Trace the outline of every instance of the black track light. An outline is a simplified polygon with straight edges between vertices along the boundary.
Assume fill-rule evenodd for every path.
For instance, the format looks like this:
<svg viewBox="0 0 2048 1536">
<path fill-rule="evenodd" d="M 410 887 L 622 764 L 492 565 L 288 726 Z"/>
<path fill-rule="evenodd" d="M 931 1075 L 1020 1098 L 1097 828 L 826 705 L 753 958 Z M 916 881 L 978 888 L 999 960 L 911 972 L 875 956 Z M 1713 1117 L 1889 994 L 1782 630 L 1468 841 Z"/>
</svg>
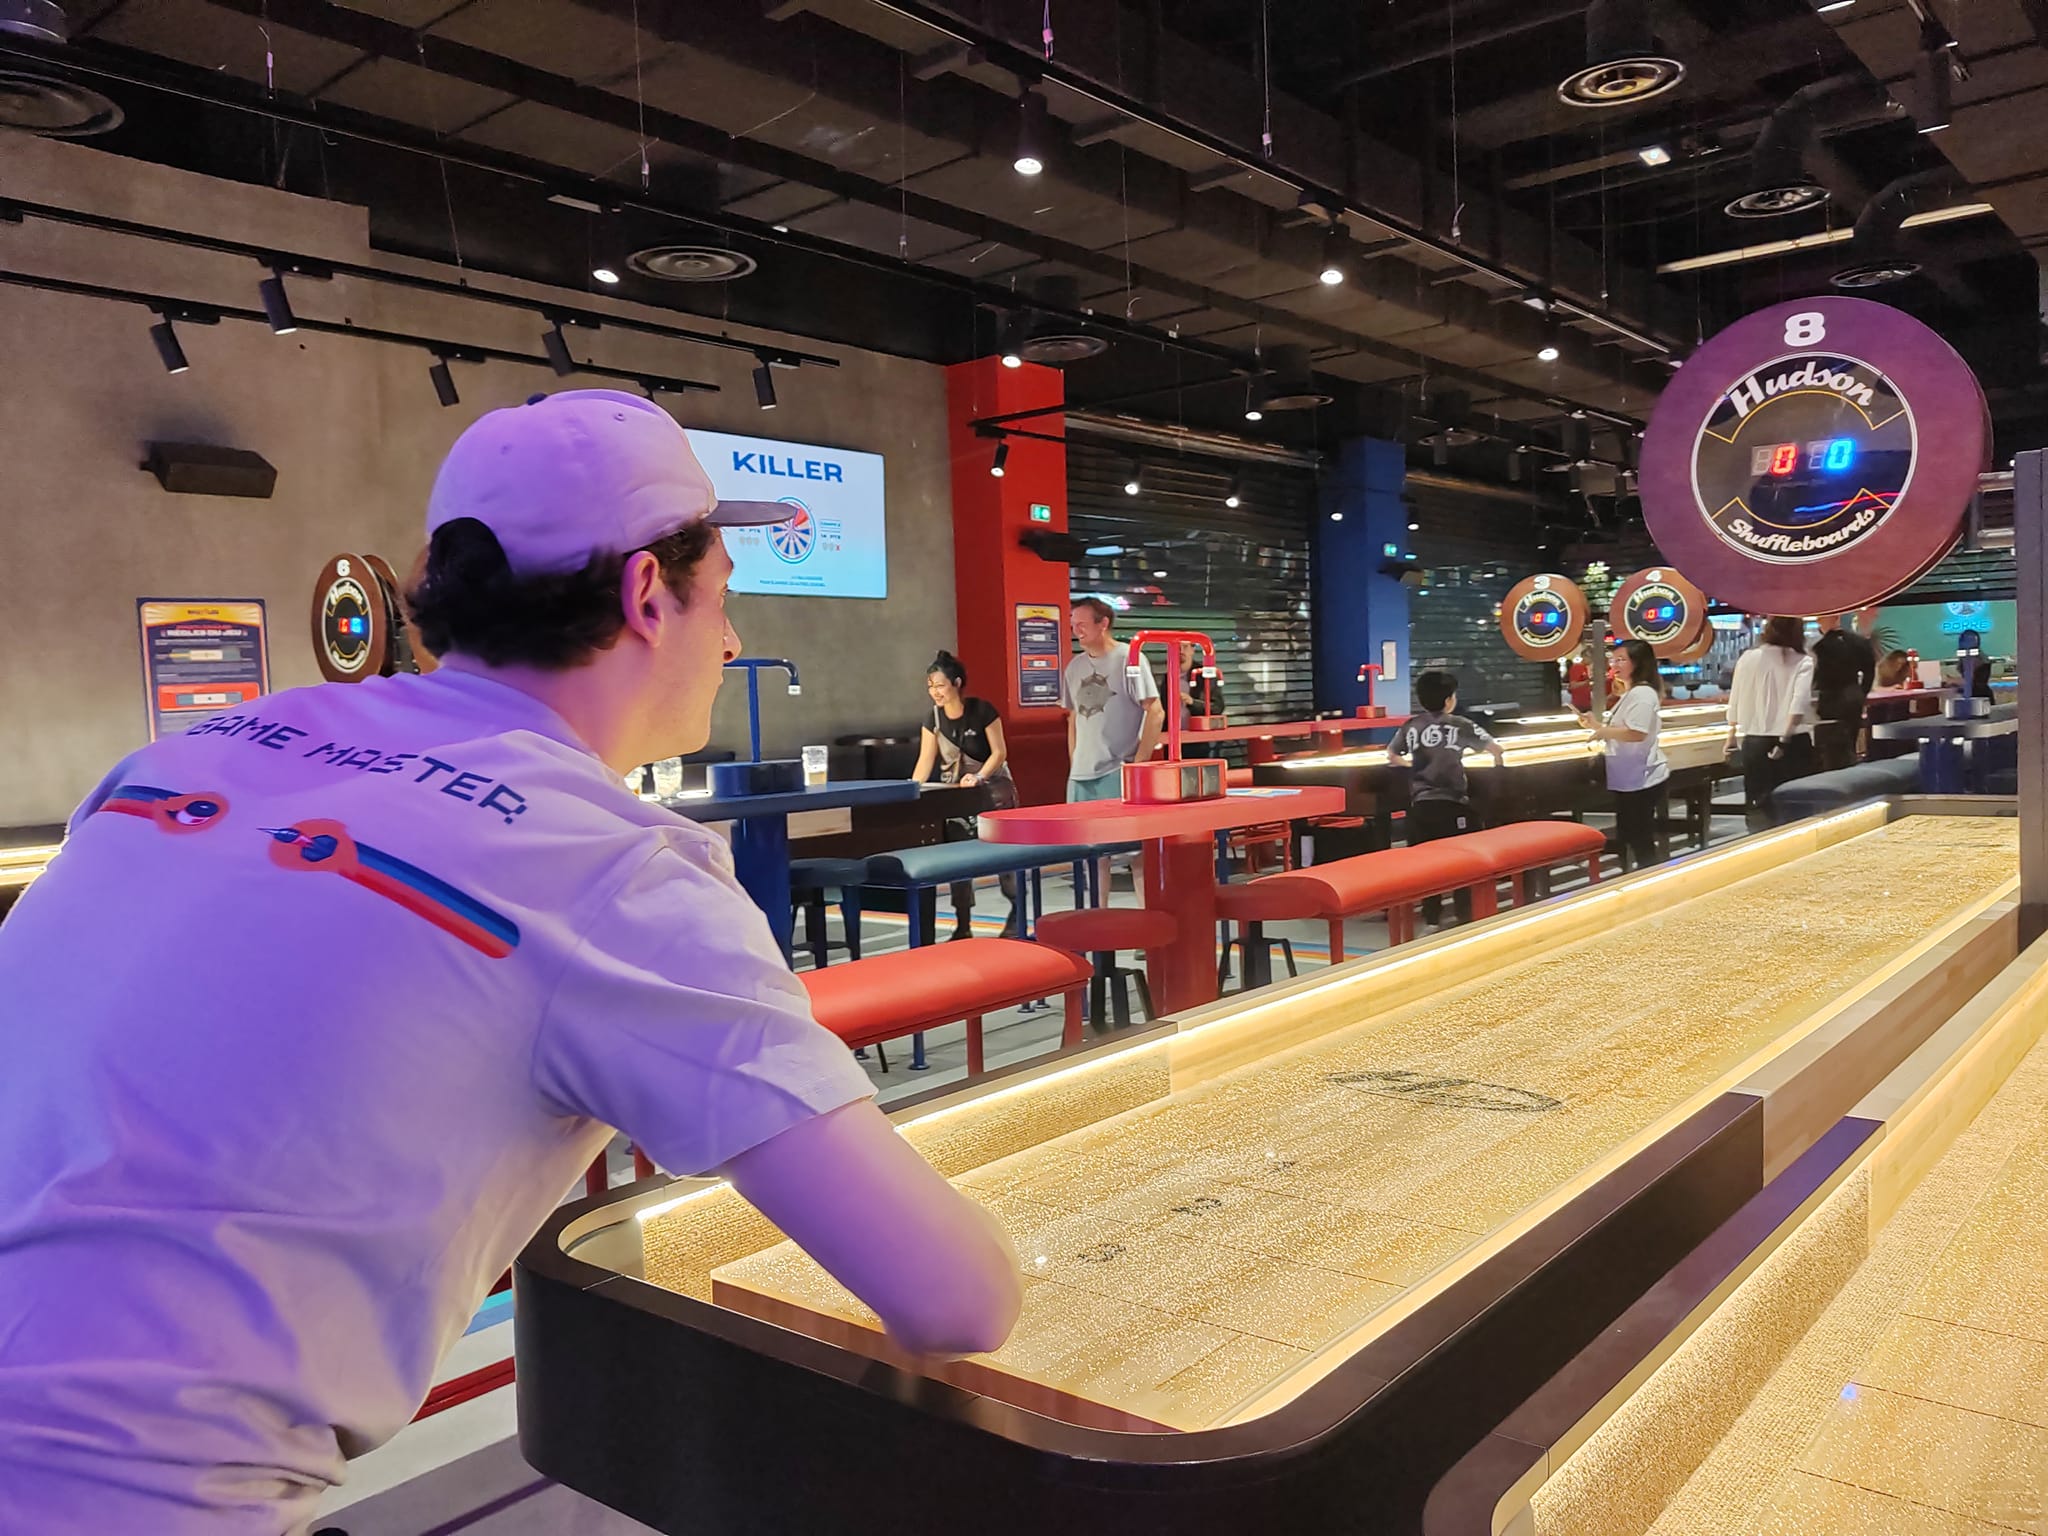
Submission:
<svg viewBox="0 0 2048 1536">
<path fill-rule="evenodd" d="M 1029 177 L 1039 176 L 1046 168 L 1049 115 L 1045 98 L 1035 90 L 1027 88 L 1021 100 L 1019 132 L 1013 167 L 1018 174 Z"/>
<path fill-rule="evenodd" d="M 1244 419 L 1249 422 L 1258 422 L 1264 420 L 1265 406 L 1269 396 L 1268 386 L 1263 378 L 1254 378 L 1248 381 L 1244 414 Z"/>
<path fill-rule="evenodd" d="M 1242 505 L 1243 479 L 1242 475 L 1232 475 L 1224 501 L 1226 508 L 1237 509 Z"/>
<path fill-rule="evenodd" d="M 167 318 L 161 318 L 150 330 L 151 339 L 167 372 L 173 374 L 180 374 L 188 370 L 190 365 L 177 336 L 172 322 Z"/>
<path fill-rule="evenodd" d="M 1006 465 L 1010 447 L 1007 439 L 999 439 L 996 444 L 990 469 L 991 477 L 1002 478 L 1006 475 Z"/>
<path fill-rule="evenodd" d="M 577 372 L 577 366 L 570 350 L 560 322 L 554 322 L 543 337 L 544 349 L 553 372 L 559 376 L 566 377 Z"/>
<path fill-rule="evenodd" d="M 1140 494 L 1143 488 L 1143 468 L 1141 464 L 1133 463 L 1129 467 L 1123 487 L 1125 495 L 1134 497 Z"/>
<path fill-rule="evenodd" d="M 1349 230 L 1341 221 L 1332 221 L 1324 236 L 1319 281 L 1325 286 L 1336 286 L 1345 283 L 1351 244 Z"/>
<path fill-rule="evenodd" d="M 443 408 L 459 405 L 460 398 L 446 359 L 437 357 L 430 368 L 430 376 L 438 401 Z"/>
<path fill-rule="evenodd" d="M 275 272 L 259 284 L 259 295 L 271 328 L 277 335 L 289 335 L 298 331 L 298 323 L 291 307 L 282 276 Z"/>
<path fill-rule="evenodd" d="M 764 358 L 759 360 L 753 374 L 753 380 L 758 405 L 763 410 L 776 409 L 778 402 L 770 362 Z"/>
</svg>

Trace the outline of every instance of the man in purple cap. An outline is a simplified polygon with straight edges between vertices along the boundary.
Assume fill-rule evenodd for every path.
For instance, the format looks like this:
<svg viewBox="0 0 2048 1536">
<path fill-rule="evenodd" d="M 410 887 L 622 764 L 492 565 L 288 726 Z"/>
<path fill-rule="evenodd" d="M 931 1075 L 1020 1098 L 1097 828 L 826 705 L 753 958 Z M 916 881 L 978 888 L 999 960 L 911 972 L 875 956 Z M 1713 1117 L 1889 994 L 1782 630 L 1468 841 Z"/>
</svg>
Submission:
<svg viewBox="0 0 2048 1536">
<path fill-rule="evenodd" d="M 84 801 L 61 853 L 0 929 L 7 1060 L 0 1074 L 0 1532 L 273 1535 L 302 1525 L 347 1458 L 380 1444 L 408 1421 L 478 1301 L 618 1127 L 678 1173 L 720 1171 L 918 1350 L 957 1354 L 1000 1345 L 1021 1306 L 1016 1260 L 1000 1230 L 896 1136 L 844 1046 L 819 1026 L 717 838 L 625 792 L 623 772 L 703 745 L 723 665 L 740 647 L 723 607 L 732 566 L 716 528 L 781 520 L 785 506 L 720 503 L 679 427 L 647 400 L 578 390 L 487 415 L 457 441 L 432 488 L 428 564 L 411 603 L 439 671 L 274 694 L 133 753 Z"/>
</svg>

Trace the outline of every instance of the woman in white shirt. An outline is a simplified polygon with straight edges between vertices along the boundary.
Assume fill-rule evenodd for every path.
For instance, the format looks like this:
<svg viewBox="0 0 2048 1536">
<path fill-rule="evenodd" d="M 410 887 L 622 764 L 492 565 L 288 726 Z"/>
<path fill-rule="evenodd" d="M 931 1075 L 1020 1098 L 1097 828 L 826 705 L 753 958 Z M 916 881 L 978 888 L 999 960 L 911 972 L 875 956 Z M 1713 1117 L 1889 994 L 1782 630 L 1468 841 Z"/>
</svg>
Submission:
<svg viewBox="0 0 2048 1536">
<path fill-rule="evenodd" d="M 1771 797 L 1777 786 L 1815 771 L 1812 726 L 1815 714 L 1812 698 L 1813 660 L 1803 649 L 1803 622 L 1795 617 L 1777 616 L 1767 619 L 1760 640 L 1738 660 L 1732 679 L 1728 710 L 1729 752 L 1740 751 L 1744 783 L 1746 814 L 1751 831 L 1765 830 L 1772 824 Z"/>
<path fill-rule="evenodd" d="M 1606 784 L 1615 797 L 1616 834 L 1629 867 L 1638 869 L 1661 862 L 1657 833 L 1663 818 L 1669 765 L 1659 746 L 1662 696 L 1661 676 L 1653 649 L 1644 641 L 1629 638 L 1611 653 L 1612 672 L 1621 694 L 1603 725 L 1585 713 L 1579 717 L 1597 742 L 1605 744 Z"/>
</svg>

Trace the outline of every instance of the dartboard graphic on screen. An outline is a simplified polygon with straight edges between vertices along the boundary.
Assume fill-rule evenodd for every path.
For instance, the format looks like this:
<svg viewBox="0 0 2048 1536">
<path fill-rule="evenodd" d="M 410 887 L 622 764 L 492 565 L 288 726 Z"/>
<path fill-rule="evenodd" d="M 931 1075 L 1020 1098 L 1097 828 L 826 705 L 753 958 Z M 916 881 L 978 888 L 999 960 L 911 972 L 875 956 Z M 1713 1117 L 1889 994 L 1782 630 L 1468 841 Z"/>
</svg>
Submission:
<svg viewBox="0 0 2048 1536">
<path fill-rule="evenodd" d="M 816 523 L 808 507 L 794 497 L 779 498 L 793 508 L 790 519 L 770 526 L 767 532 L 767 542 L 775 556 L 786 563 L 796 564 L 808 559 L 816 545 L 817 536 Z"/>
<path fill-rule="evenodd" d="M 1911 482 L 1918 445 L 1914 413 L 1884 372 L 1857 357 L 1816 351 L 1781 356 L 1739 379 L 1718 399 L 1696 438 L 1692 473 L 1701 511 L 1722 540 L 1758 560 L 1795 562 L 1841 551 L 1867 537 L 1887 519 Z"/>
</svg>

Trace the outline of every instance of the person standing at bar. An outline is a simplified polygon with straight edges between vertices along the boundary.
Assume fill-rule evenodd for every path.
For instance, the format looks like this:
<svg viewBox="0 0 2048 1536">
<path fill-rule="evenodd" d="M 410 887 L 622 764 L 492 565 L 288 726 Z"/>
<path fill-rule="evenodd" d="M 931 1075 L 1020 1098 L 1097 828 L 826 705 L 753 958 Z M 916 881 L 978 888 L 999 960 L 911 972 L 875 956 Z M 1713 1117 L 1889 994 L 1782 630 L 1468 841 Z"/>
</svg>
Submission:
<svg viewBox="0 0 2048 1536">
<path fill-rule="evenodd" d="M 1733 676 L 1727 713 L 1729 753 L 1740 752 L 1749 830 L 1766 830 L 1772 823 L 1770 800 L 1777 786 L 1813 772 L 1813 739 L 1806 723 L 1814 717 L 1813 692 L 1814 660 L 1803 652 L 1803 622 L 1794 616 L 1773 616 L 1766 621 L 1758 643 L 1739 659 Z"/>
<path fill-rule="evenodd" d="M 1010 809 L 1017 804 L 1016 786 L 1007 766 L 1007 745 L 1000 714 L 987 700 L 963 695 L 967 676 L 964 666 L 951 652 L 940 649 L 927 669 L 927 691 L 933 705 L 933 717 L 922 727 L 919 757 L 912 776 L 919 783 L 928 781 L 936 768 L 942 783 L 966 787 L 985 786 L 988 810 Z M 950 889 L 957 920 L 953 940 L 972 936 L 973 881 L 958 881 Z M 945 830 L 946 841 L 972 841 L 977 834 L 974 816 L 948 818 Z M 1015 903 L 1000 937 L 1016 936 Z M 1000 880 L 1006 896 L 1014 893 L 1014 875 L 1003 875 Z"/>
<path fill-rule="evenodd" d="M 1614 795 L 1616 835 L 1633 868 L 1640 869 L 1661 862 L 1657 833 L 1663 818 L 1669 766 L 1659 744 L 1662 700 L 1661 675 L 1653 649 L 1644 641 L 1629 638 L 1612 652 L 1613 677 L 1620 696 L 1603 724 L 1589 714 L 1581 714 L 1580 721 L 1591 733 L 1594 741 L 1606 744 L 1605 773 L 1607 786 Z"/>
<path fill-rule="evenodd" d="M 1817 720 L 1813 736 L 1820 772 L 1850 767 L 1857 759 L 1857 740 L 1861 731 L 1867 698 L 1876 678 L 1877 660 L 1874 645 L 1841 622 L 1821 636 L 1812 650 L 1814 703 Z"/>
<path fill-rule="evenodd" d="M 1134 677 L 1113 631 L 1114 611 L 1102 598 L 1085 597 L 1072 603 L 1071 630 L 1081 648 L 1063 672 L 1061 702 L 1066 710 L 1070 759 L 1067 799 L 1074 802 L 1121 799 L 1123 764 L 1148 760 L 1158 746 L 1165 722 L 1164 708 L 1149 661 L 1140 656 Z"/>
</svg>

